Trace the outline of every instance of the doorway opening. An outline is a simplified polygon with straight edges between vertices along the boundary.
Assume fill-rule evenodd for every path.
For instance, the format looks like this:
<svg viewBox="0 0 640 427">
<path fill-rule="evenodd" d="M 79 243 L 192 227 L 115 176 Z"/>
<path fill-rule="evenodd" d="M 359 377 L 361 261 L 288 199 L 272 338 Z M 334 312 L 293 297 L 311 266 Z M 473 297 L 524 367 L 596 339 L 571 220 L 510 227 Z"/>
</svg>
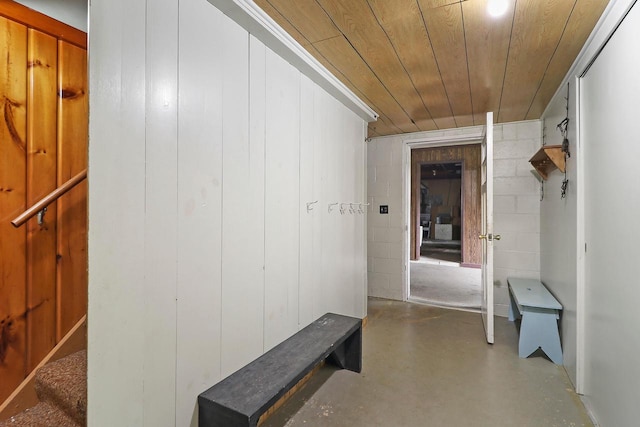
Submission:
<svg viewBox="0 0 640 427">
<path fill-rule="evenodd" d="M 419 249 L 419 261 L 431 264 L 442 265 L 459 266 L 462 260 L 461 249 L 461 214 L 462 196 L 462 162 L 450 162 L 446 163 L 420 163 L 420 189 L 419 200 L 420 218 Z"/>
<path fill-rule="evenodd" d="M 465 145 L 411 149 L 410 203 L 411 219 L 410 235 L 411 245 L 408 280 L 409 278 L 408 300 L 445 307 L 479 311 L 482 303 L 480 266 L 481 254 L 478 239 L 480 232 L 480 147 L 476 144 Z"/>
</svg>

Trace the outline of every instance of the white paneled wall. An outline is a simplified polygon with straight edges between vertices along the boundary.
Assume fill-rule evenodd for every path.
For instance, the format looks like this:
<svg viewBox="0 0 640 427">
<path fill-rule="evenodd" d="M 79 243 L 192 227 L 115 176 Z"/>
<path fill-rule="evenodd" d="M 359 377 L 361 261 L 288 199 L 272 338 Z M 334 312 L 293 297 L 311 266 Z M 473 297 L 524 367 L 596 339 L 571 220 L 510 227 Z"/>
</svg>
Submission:
<svg viewBox="0 0 640 427">
<path fill-rule="evenodd" d="M 553 194 L 541 203 L 541 278 L 564 305 L 562 328 L 564 366 L 598 425 L 634 425 L 639 415 L 633 398 L 640 375 L 634 356 L 639 348 L 636 331 L 639 317 L 634 305 L 638 298 L 638 288 L 628 284 L 637 282 L 637 220 L 640 204 L 634 185 L 638 180 L 635 165 L 638 156 L 636 103 L 640 90 L 635 74 L 640 62 L 637 47 L 640 12 L 639 5 L 632 0 L 612 0 L 585 46 L 543 116 L 547 128 L 546 137 L 548 143 L 560 143 L 561 139 L 554 126 L 566 115 L 567 80 L 570 84 L 569 109 L 569 138 L 571 157 L 567 164 L 569 185 L 566 199 L 560 200 L 557 194 L 563 175 L 555 172 L 547 183 Z M 594 56 L 606 45 L 581 82 L 579 101 L 576 95 L 576 78 L 592 63 Z M 582 276 L 585 283 L 578 283 Z"/>
<path fill-rule="evenodd" d="M 494 125 L 494 231 L 503 238 L 494 245 L 495 310 L 497 315 L 506 316 L 508 307 L 507 275 L 535 278 L 539 277 L 539 187 L 527 160 L 537 151 L 541 143 L 541 121 L 528 121 Z M 403 156 L 405 141 L 436 137 L 471 135 L 480 131 L 480 126 L 439 131 L 425 132 L 372 139 L 367 145 L 368 159 L 368 199 L 371 204 L 368 221 L 368 291 L 370 296 L 402 300 L 404 285 L 403 239 L 408 216 L 404 210 L 405 198 L 403 183 L 405 168 Z M 389 205 L 389 215 L 379 214 L 379 205 Z"/>
<path fill-rule="evenodd" d="M 366 214 L 340 212 L 339 206 L 328 212 L 328 203 L 365 203 L 365 121 L 342 104 L 205 0 L 154 1 L 92 1 L 89 193 L 89 424 L 97 425 L 197 426 L 196 395 L 328 311 L 359 317 L 366 316 Z M 307 202 L 317 201 L 312 210 L 307 212 Z"/>
</svg>

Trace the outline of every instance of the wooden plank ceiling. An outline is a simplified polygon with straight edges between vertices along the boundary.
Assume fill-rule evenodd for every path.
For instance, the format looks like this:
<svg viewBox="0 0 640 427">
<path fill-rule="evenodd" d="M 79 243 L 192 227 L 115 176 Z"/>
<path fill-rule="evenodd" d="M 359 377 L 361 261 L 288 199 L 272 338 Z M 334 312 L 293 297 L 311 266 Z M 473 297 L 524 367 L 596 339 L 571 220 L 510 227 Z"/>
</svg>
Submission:
<svg viewBox="0 0 640 427">
<path fill-rule="evenodd" d="M 508 11 L 497 19 L 487 13 L 488 0 L 256 0 L 257 4 L 357 95 L 380 115 L 379 121 L 369 124 L 369 136 L 376 136 L 483 124 L 486 111 L 493 111 L 498 123 L 539 118 L 606 7 L 608 0 L 508 0 Z"/>
</svg>

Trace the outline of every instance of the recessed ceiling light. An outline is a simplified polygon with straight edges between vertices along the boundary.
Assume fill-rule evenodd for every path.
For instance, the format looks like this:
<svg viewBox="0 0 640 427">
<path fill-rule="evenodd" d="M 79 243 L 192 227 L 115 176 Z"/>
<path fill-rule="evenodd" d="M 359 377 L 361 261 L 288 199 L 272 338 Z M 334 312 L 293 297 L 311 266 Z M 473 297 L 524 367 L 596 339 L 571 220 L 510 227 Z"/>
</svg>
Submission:
<svg viewBox="0 0 640 427">
<path fill-rule="evenodd" d="M 493 17 L 499 17 L 505 14 L 508 8 L 508 0 L 489 0 L 487 8 L 488 13 Z"/>
</svg>

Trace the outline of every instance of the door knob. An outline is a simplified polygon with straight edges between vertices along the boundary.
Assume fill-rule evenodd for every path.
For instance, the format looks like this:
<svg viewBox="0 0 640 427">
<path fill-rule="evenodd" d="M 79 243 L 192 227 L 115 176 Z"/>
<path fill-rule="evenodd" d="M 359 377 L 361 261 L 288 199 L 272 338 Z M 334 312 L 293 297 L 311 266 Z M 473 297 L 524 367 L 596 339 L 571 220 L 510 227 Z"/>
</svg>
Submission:
<svg viewBox="0 0 640 427">
<path fill-rule="evenodd" d="M 501 240 L 501 235 L 497 234 L 493 236 L 493 239 L 496 240 Z"/>
<path fill-rule="evenodd" d="M 487 235 L 484 235 L 482 234 L 477 237 L 481 240 L 488 238 L 487 237 Z"/>
</svg>

